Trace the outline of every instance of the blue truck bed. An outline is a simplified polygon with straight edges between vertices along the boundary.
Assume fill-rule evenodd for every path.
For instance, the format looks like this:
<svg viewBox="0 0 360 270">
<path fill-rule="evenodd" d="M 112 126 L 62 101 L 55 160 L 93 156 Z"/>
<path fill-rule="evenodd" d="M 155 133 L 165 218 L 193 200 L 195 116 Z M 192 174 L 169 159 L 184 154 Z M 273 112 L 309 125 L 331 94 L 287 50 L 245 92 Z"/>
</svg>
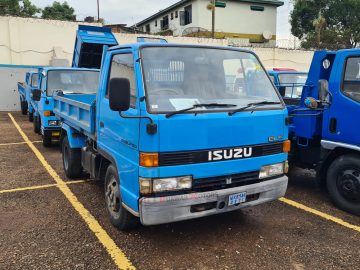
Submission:
<svg viewBox="0 0 360 270">
<path fill-rule="evenodd" d="M 70 95 L 58 96 L 54 97 L 54 111 L 55 115 L 61 119 L 61 121 L 75 129 L 86 134 L 88 136 L 93 139 L 95 139 L 95 112 L 96 94 L 68 94 Z"/>
</svg>

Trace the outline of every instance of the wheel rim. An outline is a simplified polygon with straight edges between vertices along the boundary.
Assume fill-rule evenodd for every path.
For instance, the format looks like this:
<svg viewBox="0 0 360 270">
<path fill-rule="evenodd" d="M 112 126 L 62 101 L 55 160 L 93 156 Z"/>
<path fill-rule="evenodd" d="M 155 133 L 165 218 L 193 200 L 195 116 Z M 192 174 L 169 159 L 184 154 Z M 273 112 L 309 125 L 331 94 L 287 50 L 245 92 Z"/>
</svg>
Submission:
<svg viewBox="0 0 360 270">
<path fill-rule="evenodd" d="M 341 195 L 347 200 L 353 202 L 360 202 L 360 172 L 359 170 L 351 169 L 347 169 L 340 173 L 337 179 L 337 187 L 340 192 Z"/>
<path fill-rule="evenodd" d="M 109 212 L 112 217 L 118 218 L 120 214 L 119 214 L 121 198 L 117 179 L 113 176 L 111 176 L 111 177 L 107 184 L 106 189 L 105 198 L 106 196 L 106 204 Z"/>
<path fill-rule="evenodd" d="M 62 146 L 64 147 L 63 154 L 64 163 L 64 167 L 67 172 L 68 168 L 68 149 L 67 145 Z"/>
</svg>

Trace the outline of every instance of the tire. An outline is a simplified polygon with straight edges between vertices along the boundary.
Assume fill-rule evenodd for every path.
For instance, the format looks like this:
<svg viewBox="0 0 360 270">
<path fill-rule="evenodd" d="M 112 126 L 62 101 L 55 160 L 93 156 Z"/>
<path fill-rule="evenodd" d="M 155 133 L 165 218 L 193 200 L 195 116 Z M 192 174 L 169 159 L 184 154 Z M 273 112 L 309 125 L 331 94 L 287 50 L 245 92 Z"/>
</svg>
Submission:
<svg viewBox="0 0 360 270">
<path fill-rule="evenodd" d="M 52 138 L 44 135 L 42 136 L 43 146 L 46 147 L 51 147 L 52 145 Z"/>
<path fill-rule="evenodd" d="M 34 114 L 29 112 L 28 117 L 29 122 L 33 122 L 34 118 Z"/>
<path fill-rule="evenodd" d="M 327 185 L 328 191 L 332 200 L 339 208 L 352 214 L 360 216 L 360 156 L 354 155 L 345 155 L 337 158 L 330 166 L 327 173 Z"/>
<path fill-rule="evenodd" d="M 72 179 L 75 178 L 79 178 L 82 174 L 83 168 L 82 170 L 81 157 L 81 149 L 75 148 L 71 148 L 68 141 L 68 137 L 66 135 L 63 140 L 62 147 L 62 153 L 63 165 L 65 173 L 67 177 Z"/>
<path fill-rule="evenodd" d="M 33 123 L 34 131 L 35 133 L 40 134 L 41 126 L 41 120 L 39 116 L 35 116 L 34 119 Z"/>
<path fill-rule="evenodd" d="M 26 101 L 22 101 L 20 100 L 21 107 L 21 111 L 22 115 L 27 115 L 27 111 L 28 109 L 27 103 Z"/>
<path fill-rule="evenodd" d="M 107 170 L 105 178 L 105 206 L 111 222 L 114 226 L 121 230 L 128 230 L 134 228 L 138 225 L 139 219 L 126 210 L 122 205 L 121 192 L 120 192 L 118 175 L 116 170 L 114 166 L 110 165 Z"/>
</svg>

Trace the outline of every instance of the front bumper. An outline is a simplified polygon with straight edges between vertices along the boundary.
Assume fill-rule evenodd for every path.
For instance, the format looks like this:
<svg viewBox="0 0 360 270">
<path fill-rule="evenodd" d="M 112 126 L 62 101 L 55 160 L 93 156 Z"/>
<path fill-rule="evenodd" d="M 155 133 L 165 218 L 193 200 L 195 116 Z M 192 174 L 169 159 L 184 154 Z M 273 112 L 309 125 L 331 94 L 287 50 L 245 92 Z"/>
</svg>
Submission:
<svg viewBox="0 0 360 270">
<path fill-rule="evenodd" d="M 202 217 L 237 210 L 242 208 L 249 207 L 272 201 L 284 196 L 287 189 L 288 179 L 285 175 L 278 178 L 251 185 L 214 191 L 172 196 L 152 198 L 141 198 L 139 203 L 140 211 L 140 220 L 143 225 L 154 225 L 174 222 Z M 248 198 L 256 198 L 255 200 L 251 200 L 236 206 L 228 206 L 228 201 L 229 195 L 241 193 L 242 192 L 246 192 Z M 202 205 L 207 203 L 212 203 L 216 206 L 212 209 L 201 211 L 191 211 L 192 206 Z"/>
<path fill-rule="evenodd" d="M 61 127 L 44 127 L 43 131 L 43 135 L 46 137 L 57 139 L 60 138 L 61 131 Z"/>
</svg>

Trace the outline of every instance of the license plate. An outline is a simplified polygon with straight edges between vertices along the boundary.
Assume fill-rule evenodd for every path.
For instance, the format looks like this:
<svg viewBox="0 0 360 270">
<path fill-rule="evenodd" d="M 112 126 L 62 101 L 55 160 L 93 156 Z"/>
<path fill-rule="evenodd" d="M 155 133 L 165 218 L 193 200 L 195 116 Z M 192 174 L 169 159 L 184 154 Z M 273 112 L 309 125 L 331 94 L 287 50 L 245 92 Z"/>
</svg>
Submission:
<svg viewBox="0 0 360 270">
<path fill-rule="evenodd" d="M 242 193 L 230 195 L 229 197 L 229 201 L 228 205 L 230 206 L 240 204 L 246 202 L 246 192 L 242 192 Z"/>
<path fill-rule="evenodd" d="M 60 136 L 60 132 L 52 132 L 52 136 L 55 137 L 59 137 Z"/>
</svg>

